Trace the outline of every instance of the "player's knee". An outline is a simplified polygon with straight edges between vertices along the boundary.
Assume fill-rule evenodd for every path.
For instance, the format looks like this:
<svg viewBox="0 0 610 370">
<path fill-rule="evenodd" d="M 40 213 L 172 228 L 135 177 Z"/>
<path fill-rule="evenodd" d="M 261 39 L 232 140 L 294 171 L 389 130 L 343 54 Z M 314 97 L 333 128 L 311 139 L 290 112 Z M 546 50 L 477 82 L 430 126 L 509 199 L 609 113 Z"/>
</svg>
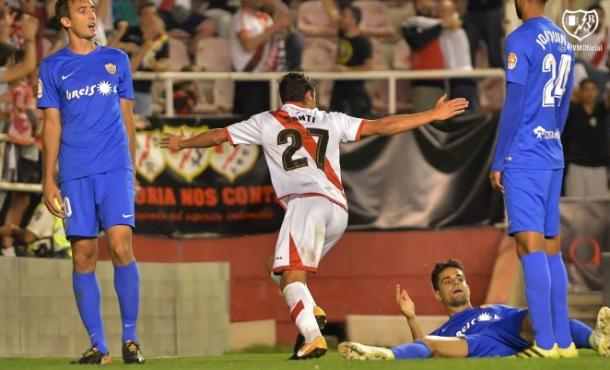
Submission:
<svg viewBox="0 0 610 370">
<path fill-rule="evenodd" d="M 437 347 L 437 342 L 428 338 L 423 338 L 418 340 L 423 343 L 434 353 Z"/>
<path fill-rule="evenodd" d="M 307 278 L 307 272 L 303 270 L 286 270 L 282 272 L 281 286 L 282 290 L 286 285 L 296 282 L 300 282 L 305 283 Z"/>
<path fill-rule="evenodd" d="M 515 235 L 517 250 L 519 255 L 523 255 L 535 252 L 541 251 L 545 252 L 545 246 L 544 239 L 542 235 L 538 233 L 528 232 L 520 233 Z"/>
<path fill-rule="evenodd" d="M 94 271 L 96 265 L 97 259 L 97 255 L 91 250 L 85 250 L 73 249 L 73 266 L 75 271 L 80 273 L 84 273 Z"/>
<path fill-rule="evenodd" d="M 111 241 L 109 244 L 109 249 L 112 254 L 118 257 L 122 257 L 131 256 L 132 252 L 130 243 L 128 241 L 122 240 L 114 240 L 116 241 Z"/>
</svg>

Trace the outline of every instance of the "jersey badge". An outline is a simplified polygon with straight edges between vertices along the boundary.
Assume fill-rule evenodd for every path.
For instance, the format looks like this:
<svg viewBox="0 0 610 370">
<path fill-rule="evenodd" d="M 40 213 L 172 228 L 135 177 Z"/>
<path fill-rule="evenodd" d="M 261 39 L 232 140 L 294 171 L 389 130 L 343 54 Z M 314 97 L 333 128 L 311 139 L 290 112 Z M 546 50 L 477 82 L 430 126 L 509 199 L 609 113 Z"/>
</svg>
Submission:
<svg viewBox="0 0 610 370">
<path fill-rule="evenodd" d="M 112 75 L 114 75 L 116 73 L 117 69 L 116 65 L 111 63 L 107 63 L 109 64 L 105 64 L 105 67 L 106 71 Z"/>
<path fill-rule="evenodd" d="M 511 70 L 515 69 L 517 64 L 518 60 L 516 53 L 512 52 L 511 51 L 508 55 L 508 62 L 507 64 L 509 69 Z"/>
</svg>

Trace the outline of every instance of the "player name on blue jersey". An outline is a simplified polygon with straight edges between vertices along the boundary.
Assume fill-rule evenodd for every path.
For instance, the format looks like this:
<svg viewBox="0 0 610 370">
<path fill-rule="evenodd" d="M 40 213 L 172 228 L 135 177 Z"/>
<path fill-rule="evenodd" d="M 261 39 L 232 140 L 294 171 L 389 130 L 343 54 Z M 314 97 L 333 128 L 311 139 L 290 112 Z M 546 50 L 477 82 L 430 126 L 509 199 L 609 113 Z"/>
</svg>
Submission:
<svg viewBox="0 0 610 370">
<path fill-rule="evenodd" d="M 563 45 L 565 48 L 570 49 L 572 46 L 567 37 L 565 33 L 550 30 L 546 30 L 538 34 L 536 38 L 536 42 L 542 49 L 546 51 L 548 43 L 555 43 Z"/>
</svg>

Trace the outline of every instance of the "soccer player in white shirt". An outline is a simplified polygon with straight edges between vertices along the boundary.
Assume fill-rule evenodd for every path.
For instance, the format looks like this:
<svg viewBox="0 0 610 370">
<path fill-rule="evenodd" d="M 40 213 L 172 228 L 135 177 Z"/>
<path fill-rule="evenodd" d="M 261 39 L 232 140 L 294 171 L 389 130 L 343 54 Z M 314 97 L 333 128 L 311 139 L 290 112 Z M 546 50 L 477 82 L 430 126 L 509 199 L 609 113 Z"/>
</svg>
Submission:
<svg viewBox="0 0 610 370">
<path fill-rule="evenodd" d="M 315 302 L 306 285 L 307 272 L 315 272 L 320 260 L 341 237 L 347 226 L 347 202 L 341 181 L 339 157 L 339 143 L 355 141 L 364 136 L 398 134 L 438 120 L 444 120 L 464 112 L 469 103 L 464 99 L 446 100 L 446 96 L 441 97 L 433 110 L 420 113 L 388 116 L 377 120 L 365 120 L 334 112 L 329 113 L 316 109 L 315 88 L 313 82 L 302 73 L 289 73 L 283 76 L 279 84 L 280 98 L 284 105 L 278 110 L 259 113 L 244 121 L 233 124 L 223 129 L 212 129 L 187 139 L 177 135 L 167 134 L 161 140 L 160 146 L 176 151 L 187 148 L 210 147 L 228 141 L 232 144 L 257 144 L 263 147 L 275 192 L 286 212 L 276 245 L 273 272 L 281 277 L 280 287 L 290 310 L 291 317 L 305 339 L 305 344 L 295 354 L 298 359 L 320 357 L 327 351 L 327 345 L 321 333 L 314 315 Z"/>
</svg>

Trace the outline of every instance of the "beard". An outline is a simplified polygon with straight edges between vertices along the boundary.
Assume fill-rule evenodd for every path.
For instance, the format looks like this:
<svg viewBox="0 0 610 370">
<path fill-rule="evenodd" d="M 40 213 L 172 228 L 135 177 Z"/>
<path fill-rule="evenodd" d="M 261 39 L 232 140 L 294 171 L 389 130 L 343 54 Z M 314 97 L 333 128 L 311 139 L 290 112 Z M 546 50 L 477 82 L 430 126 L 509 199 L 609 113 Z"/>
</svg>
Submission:
<svg viewBox="0 0 610 370">
<path fill-rule="evenodd" d="M 514 2 L 516 13 L 518 17 L 518 19 L 522 20 L 522 13 L 520 8 L 518 4 L 519 2 L 519 0 L 514 0 Z"/>
<path fill-rule="evenodd" d="M 465 296 L 467 295 L 465 294 L 461 297 L 452 297 L 449 301 L 449 306 L 456 307 L 460 307 L 465 305 L 468 304 L 469 300 L 469 297 Z"/>
</svg>

